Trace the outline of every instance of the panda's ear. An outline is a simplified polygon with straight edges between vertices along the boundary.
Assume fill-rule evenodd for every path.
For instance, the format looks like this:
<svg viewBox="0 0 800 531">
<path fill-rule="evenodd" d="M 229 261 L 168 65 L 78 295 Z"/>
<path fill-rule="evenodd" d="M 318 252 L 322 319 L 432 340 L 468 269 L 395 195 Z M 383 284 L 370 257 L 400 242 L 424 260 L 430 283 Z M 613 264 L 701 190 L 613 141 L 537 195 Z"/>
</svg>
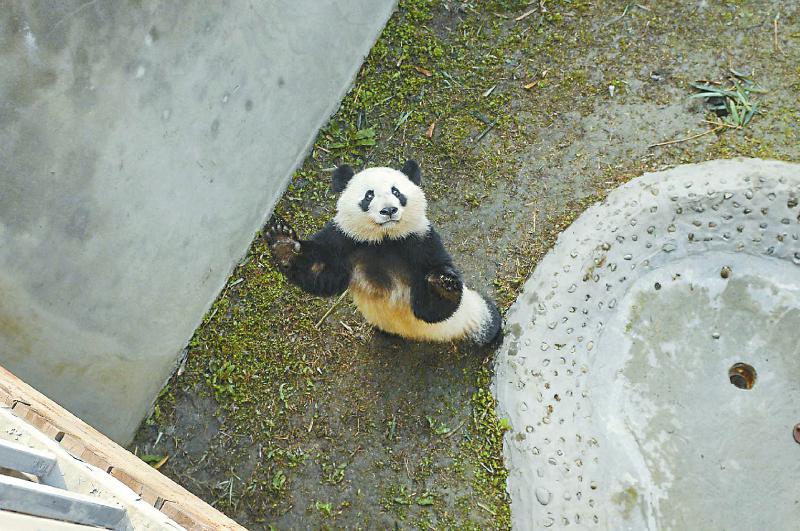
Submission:
<svg viewBox="0 0 800 531">
<path fill-rule="evenodd" d="M 408 159 L 404 165 L 401 170 L 409 179 L 412 182 L 416 185 L 419 186 L 421 182 L 421 171 L 419 166 L 416 161 Z"/>
<path fill-rule="evenodd" d="M 354 174 L 353 168 L 348 165 L 341 165 L 334 170 L 332 178 L 332 189 L 334 193 L 341 193 L 346 187 L 348 183 Z"/>
</svg>

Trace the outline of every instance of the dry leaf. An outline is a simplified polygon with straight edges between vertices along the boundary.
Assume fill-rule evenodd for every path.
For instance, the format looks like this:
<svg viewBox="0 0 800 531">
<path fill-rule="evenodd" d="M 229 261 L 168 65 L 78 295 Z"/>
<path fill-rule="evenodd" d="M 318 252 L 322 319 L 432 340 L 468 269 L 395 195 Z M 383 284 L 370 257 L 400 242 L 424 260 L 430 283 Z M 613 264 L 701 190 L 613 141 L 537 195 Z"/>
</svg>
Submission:
<svg viewBox="0 0 800 531">
<path fill-rule="evenodd" d="M 418 72 L 422 74 L 427 77 L 431 77 L 432 76 L 432 72 L 424 68 L 418 66 L 414 66 L 414 69 Z"/>
<path fill-rule="evenodd" d="M 427 138 L 431 139 L 434 133 L 436 125 L 436 121 L 433 121 L 429 126 L 427 129 L 426 134 Z"/>
<path fill-rule="evenodd" d="M 165 455 L 159 462 L 151 466 L 157 470 L 161 468 L 169 459 L 170 457 L 169 455 Z"/>
<path fill-rule="evenodd" d="M 523 87 L 524 89 L 529 90 L 535 86 L 536 85 L 536 81 L 525 84 Z"/>
</svg>

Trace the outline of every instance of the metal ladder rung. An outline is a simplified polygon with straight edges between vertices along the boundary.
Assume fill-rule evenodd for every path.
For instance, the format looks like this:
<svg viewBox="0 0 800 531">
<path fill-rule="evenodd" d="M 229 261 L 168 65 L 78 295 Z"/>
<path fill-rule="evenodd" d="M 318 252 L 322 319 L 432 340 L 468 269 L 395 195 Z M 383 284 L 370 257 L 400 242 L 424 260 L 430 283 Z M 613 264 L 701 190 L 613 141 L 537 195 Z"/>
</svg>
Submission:
<svg viewBox="0 0 800 531">
<path fill-rule="evenodd" d="M 0 509 L 46 518 L 81 524 L 110 528 L 116 528 L 126 515 L 126 511 L 120 506 L 112 505 L 94 497 L 75 493 L 49 486 L 6 476 L 0 474 Z"/>
<path fill-rule="evenodd" d="M 45 478 L 53 469 L 56 464 L 56 457 L 52 454 L 47 452 L 43 452 L 4 440 L 0 440 L 0 467 L 6 468 L 33 475 L 41 479 Z"/>
</svg>

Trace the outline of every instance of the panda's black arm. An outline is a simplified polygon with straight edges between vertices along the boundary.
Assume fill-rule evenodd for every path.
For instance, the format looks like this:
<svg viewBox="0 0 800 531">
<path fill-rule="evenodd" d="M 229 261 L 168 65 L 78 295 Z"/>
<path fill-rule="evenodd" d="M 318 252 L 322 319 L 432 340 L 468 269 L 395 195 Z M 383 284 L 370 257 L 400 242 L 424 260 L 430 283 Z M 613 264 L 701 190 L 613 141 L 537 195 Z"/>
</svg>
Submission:
<svg viewBox="0 0 800 531">
<path fill-rule="evenodd" d="M 300 253 L 293 257 L 289 268 L 285 272 L 288 279 L 308 293 L 319 296 L 331 296 L 343 293 L 349 285 L 350 275 L 347 256 L 348 249 L 344 240 L 338 232 L 330 224 L 306 240 L 300 240 Z"/>
<path fill-rule="evenodd" d="M 442 243 L 437 233 L 432 229 L 415 249 L 413 256 L 416 263 L 412 269 L 417 272 L 411 283 L 411 295 L 412 311 L 417 318 L 429 323 L 441 322 L 453 315 L 460 305 L 463 285 L 460 275 L 453 265 L 452 259 Z"/>
<path fill-rule="evenodd" d="M 456 270 L 452 268 L 443 268 L 441 272 L 447 272 L 450 278 L 456 278 L 458 287 L 452 290 L 448 297 L 434 291 L 426 277 L 415 281 L 411 288 L 412 310 L 417 319 L 430 323 L 442 322 L 452 316 L 460 305 L 463 286 Z M 440 275 L 432 271 L 431 275 Z"/>
</svg>

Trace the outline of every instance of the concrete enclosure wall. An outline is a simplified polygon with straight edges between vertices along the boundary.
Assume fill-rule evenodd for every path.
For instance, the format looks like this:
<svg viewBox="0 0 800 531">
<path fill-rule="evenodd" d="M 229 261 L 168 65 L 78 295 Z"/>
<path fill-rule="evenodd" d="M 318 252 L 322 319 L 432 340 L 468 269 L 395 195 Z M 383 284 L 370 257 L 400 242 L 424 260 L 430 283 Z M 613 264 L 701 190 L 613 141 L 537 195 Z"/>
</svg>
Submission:
<svg viewBox="0 0 800 531">
<path fill-rule="evenodd" d="M 5 0 L 0 11 L 0 363 L 114 439 L 127 442 L 173 368 L 177 356 L 279 196 L 319 128 L 333 112 L 394 6 L 394 0 L 278 0 L 251 2 Z"/>
</svg>

